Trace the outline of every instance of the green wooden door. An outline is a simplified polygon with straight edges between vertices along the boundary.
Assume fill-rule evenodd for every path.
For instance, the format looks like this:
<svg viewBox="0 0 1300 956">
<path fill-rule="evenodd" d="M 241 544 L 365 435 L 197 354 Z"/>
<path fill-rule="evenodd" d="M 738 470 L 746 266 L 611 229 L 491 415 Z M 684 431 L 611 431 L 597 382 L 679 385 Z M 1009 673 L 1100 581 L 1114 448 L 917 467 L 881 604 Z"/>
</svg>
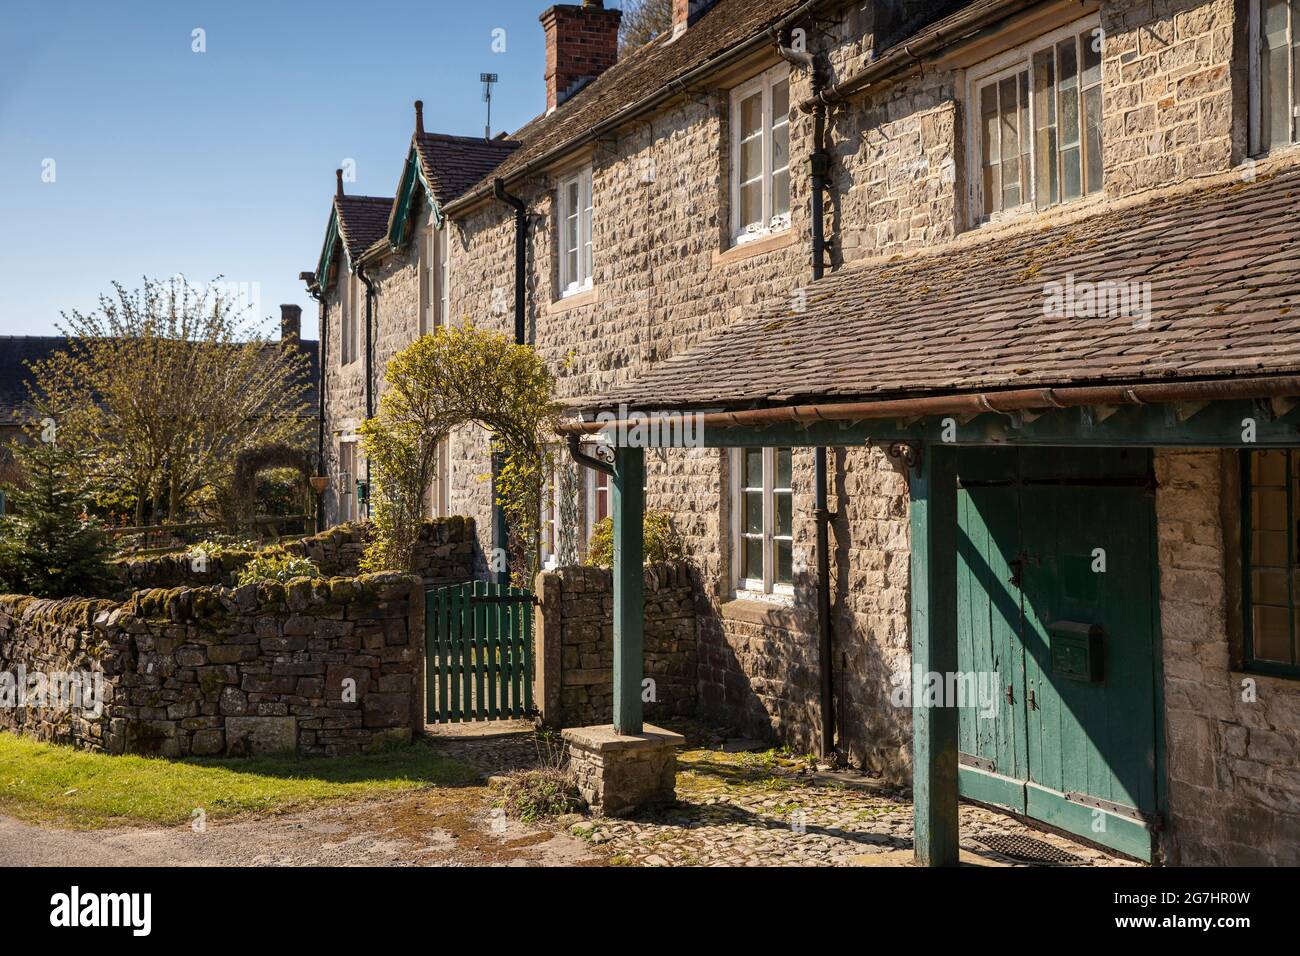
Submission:
<svg viewBox="0 0 1300 956">
<path fill-rule="evenodd" d="M 979 607 L 978 589 L 988 592 L 987 604 L 1007 607 L 1006 613 L 964 617 L 958 621 L 961 668 L 987 666 L 992 658 L 980 654 L 981 643 L 995 648 L 1007 640 L 994 633 L 1017 612 L 1000 682 L 1011 691 L 993 720 L 963 709 L 961 786 L 965 795 L 1009 808 L 1143 859 L 1151 856 L 1151 824 L 1159 818 L 1155 782 L 1156 703 L 1153 634 L 1156 579 L 1153 562 L 1149 453 L 1130 450 L 1021 449 L 990 454 L 972 450 L 964 463 L 960 543 L 961 606 Z M 996 752 L 983 741 L 1009 738 L 1024 749 Z M 975 571 L 983 565 L 989 569 L 981 581 Z"/>
<path fill-rule="evenodd" d="M 991 701 L 964 701 L 959 720 L 959 777 L 964 795 L 1022 813 L 1025 809 L 1025 782 L 1028 772 L 1024 710 L 1015 705 L 1024 700 L 1024 649 L 1020 638 L 1022 612 L 1020 593 L 1012 582 L 1019 543 L 1018 457 L 1015 449 L 962 450 L 958 459 L 958 611 L 959 669 L 963 674 L 990 675 L 985 681 L 996 690 Z"/>
<path fill-rule="evenodd" d="M 471 582 L 426 591 L 426 718 L 430 723 L 524 718 L 532 716 L 533 644 L 533 606 L 536 601 L 529 590 L 485 582 Z"/>
</svg>

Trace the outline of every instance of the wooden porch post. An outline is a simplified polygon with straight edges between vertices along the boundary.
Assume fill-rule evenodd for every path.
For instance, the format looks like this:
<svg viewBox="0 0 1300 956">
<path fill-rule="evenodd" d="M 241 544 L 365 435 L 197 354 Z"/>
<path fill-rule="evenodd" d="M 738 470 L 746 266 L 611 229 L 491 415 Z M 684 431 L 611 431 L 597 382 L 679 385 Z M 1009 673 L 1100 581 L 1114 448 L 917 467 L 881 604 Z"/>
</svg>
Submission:
<svg viewBox="0 0 1300 956">
<path fill-rule="evenodd" d="M 619 447 L 615 451 L 615 474 L 611 483 L 611 508 L 613 520 L 613 635 L 614 650 L 613 671 L 613 719 L 615 730 L 620 735 L 633 735 L 642 733 L 642 716 L 641 686 L 643 677 L 644 585 L 643 523 L 645 494 L 644 483 L 644 449 Z"/>
<path fill-rule="evenodd" d="M 913 782 L 915 823 L 914 850 L 917 866 L 954 866 L 958 864 L 958 709 L 945 699 L 937 706 L 928 706 L 917 696 L 917 685 L 925 686 L 925 675 L 938 674 L 944 680 L 958 669 L 956 629 L 957 505 L 956 446 L 946 444 L 926 444 L 910 478 L 912 703 L 914 743 Z"/>
</svg>

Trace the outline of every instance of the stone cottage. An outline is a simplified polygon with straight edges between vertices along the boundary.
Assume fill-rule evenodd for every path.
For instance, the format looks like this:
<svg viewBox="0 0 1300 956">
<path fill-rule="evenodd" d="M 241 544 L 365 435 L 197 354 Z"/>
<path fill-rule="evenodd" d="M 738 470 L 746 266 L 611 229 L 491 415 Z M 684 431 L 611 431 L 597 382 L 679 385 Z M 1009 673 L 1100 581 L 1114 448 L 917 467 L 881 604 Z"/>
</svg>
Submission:
<svg viewBox="0 0 1300 956">
<path fill-rule="evenodd" d="M 547 111 L 503 140 L 442 138 L 428 151 L 419 110 L 405 174 L 382 222 L 382 201 L 336 197 L 325 248 L 310 282 L 321 303 L 325 395 L 322 455 L 336 481 L 330 518 L 354 516 L 363 473 L 353 429 L 373 404 L 385 357 L 440 321 L 515 329 L 548 360 L 576 417 L 568 432 L 593 440 L 595 412 L 635 419 L 667 409 L 704 415 L 701 447 L 615 450 L 622 479 L 583 470 L 578 541 L 608 512 L 624 527 L 644 507 L 670 511 L 698 566 L 699 699 L 702 712 L 918 785 L 918 852 L 932 863 L 952 853 L 957 792 L 1149 859 L 1188 863 L 1300 863 L 1300 657 L 1294 581 L 1300 336 L 1295 333 L 1300 11 L 1283 0 L 997 0 L 851 4 L 813 0 L 677 0 L 672 31 L 619 57 L 616 11 L 591 1 L 544 11 Z M 431 511 L 471 514 L 492 548 L 486 438 L 469 428 L 451 436 Z M 939 708 L 917 699 L 916 671 L 968 675 L 978 699 Z M 523 228 L 522 286 L 516 287 L 516 228 Z"/>
</svg>

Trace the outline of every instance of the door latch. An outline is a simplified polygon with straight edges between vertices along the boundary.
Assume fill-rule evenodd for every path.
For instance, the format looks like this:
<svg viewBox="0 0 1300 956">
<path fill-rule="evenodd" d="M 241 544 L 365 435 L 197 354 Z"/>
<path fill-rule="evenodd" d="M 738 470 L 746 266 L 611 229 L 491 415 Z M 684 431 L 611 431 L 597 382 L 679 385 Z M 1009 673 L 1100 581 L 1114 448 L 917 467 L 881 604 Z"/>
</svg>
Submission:
<svg viewBox="0 0 1300 956">
<path fill-rule="evenodd" d="M 1027 701 L 1029 709 L 1033 710 L 1037 709 L 1036 699 L 1034 689 L 1029 689 L 1027 696 Z"/>
<path fill-rule="evenodd" d="M 1012 570 L 1012 574 L 1008 581 L 1018 588 L 1022 586 L 1022 580 L 1021 575 L 1025 561 L 1020 557 L 1016 557 L 1007 563 Z"/>
<path fill-rule="evenodd" d="M 1010 705 L 1014 704 L 1013 685 L 1009 684 L 1008 683 L 1005 694 L 1007 703 Z"/>
</svg>

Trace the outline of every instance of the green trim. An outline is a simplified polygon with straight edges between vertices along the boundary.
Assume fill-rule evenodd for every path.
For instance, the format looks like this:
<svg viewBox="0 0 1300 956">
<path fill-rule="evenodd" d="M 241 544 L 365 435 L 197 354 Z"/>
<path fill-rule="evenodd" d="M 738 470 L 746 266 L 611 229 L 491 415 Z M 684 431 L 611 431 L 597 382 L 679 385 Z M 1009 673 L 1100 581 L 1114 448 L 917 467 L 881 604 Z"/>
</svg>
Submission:
<svg viewBox="0 0 1300 956">
<path fill-rule="evenodd" d="M 1025 781 L 963 765 L 958 769 L 959 792 L 962 797 L 984 804 L 1001 807 L 1023 815 L 1026 808 Z"/>
<path fill-rule="evenodd" d="M 958 667 L 957 620 L 957 553 L 958 521 L 956 449 L 953 445 L 926 445 L 909 479 L 911 626 L 912 682 L 921 681 L 921 675 L 954 673 Z M 931 707 L 912 701 L 913 736 L 914 854 L 918 866 L 957 866 L 959 859 L 958 776 L 959 710 L 946 701 Z"/>
<path fill-rule="evenodd" d="M 1146 825 L 1128 817 L 1068 800 L 1059 792 L 1028 781 L 1026 785 L 1026 815 L 1052 826 L 1079 835 L 1083 838 L 1146 862 L 1152 862 L 1153 835 Z M 1098 833 L 1093 824 L 1099 819 L 1105 828 Z"/>
<path fill-rule="evenodd" d="M 621 448 L 615 451 L 615 473 L 610 484 L 610 508 L 613 519 L 613 723 L 617 733 L 627 735 L 641 734 L 643 725 L 642 684 L 644 673 L 644 523 L 645 501 L 645 454 L 643 449 Z"/>
<path fill-rule="evenodd" d="M 1086 408 L 1050 410 L 1030 422 L 1017 416 L 994 413 L 982 414 L 963 424 L 954 416 L 938 416 L 911 423 L 888 420 L 851 422 L 816 422 L 805 425 L 790 423 L 759 427 L 705 427 L 702 444 L 708 447 L 729 447 L 750 445 L 816 447 L 904 441 L 942 442 L 945 417 L 954 419 L 953 444 L 978 446 L 1048 445 L 1065 446 L 1219 447 L 1249 448 L 1294 446 L 1300 443 L 1300 406 L 1280 418 L 1272 418 L 1252 400 L 1234 400 L 1211 403 L 1181 423 L 1170 405 L 1128 406 L 1098 423 Z M 1242 441 L 1242 420 L 1251 417 L 1256 425 L 1255 442 Z"/>
<path fill-rule="evenodd" d="M 415 199 L 417 188 L 423 191 L 429 202 L 433 213 L 436 227 L 441 228 L 445 220 L 440 205 L 436 202 L 425 178 L 417 147 L 412 142 L 404 167 L 397 194 L 395 214 L 387 236 L 391 247 L 396 250 L 404 247 L 409 241 L 408 228 L 411 206 Z"/>
<path fill-rule="evenodd" d="M 320 257 L 316 274 L 316 281 L 322 293 L 327 289 L 328 268 L 340 238 L 339 233 L 337 208 L 331 203 L 332 209 L 325 240 Z"/>
<path fill-rule="evenodd" d="M 1241 481 L 1242 601 L 1243 658 L 1242 672 L 1289 678 L 1300 678 L 1300 662 L 1297 658 L 1296 621 L 1296 597 L 1293 580 L 1296 570 L 1295 478 L 1295 452 L 1294 448 L 1284 448 L 1286 458 L 1285 467 L 1288 601 L 1290 663 L 1256 659 L 1254 651 L 1252 570 L 1253 524 L 1251 453 L 1247 451 L 1240 455 Z"/>
</svg>

